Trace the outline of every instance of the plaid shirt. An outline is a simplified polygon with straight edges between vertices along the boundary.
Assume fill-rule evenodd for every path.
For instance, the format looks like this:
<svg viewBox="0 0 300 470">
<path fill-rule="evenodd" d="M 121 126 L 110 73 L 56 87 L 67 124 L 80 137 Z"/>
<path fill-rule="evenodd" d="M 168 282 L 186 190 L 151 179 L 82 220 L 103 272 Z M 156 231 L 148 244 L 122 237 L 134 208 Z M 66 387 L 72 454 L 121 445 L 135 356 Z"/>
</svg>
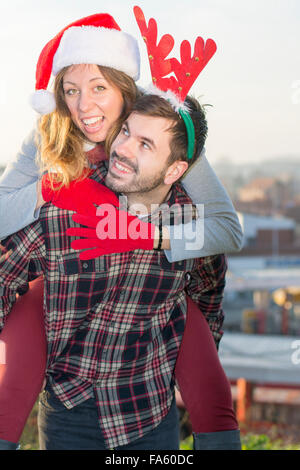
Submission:
<svg viewBox="0 0 300 470">
<path fill-rule="evenodd" d="M 56 395 L 69 409 L 94 396 L 96 400 L 100 425 L 108 448 L 124 445 L 141 437 L 158 425 L 168 412 L 174 395 L 174 368 L 184 329 L 186 309 L 186 291 L 190 294 L 208 320 L 212 332 L 217 343 L 222 335 L 220 330 L 223 320 L 221 305 L 225 281 L 226 263 L 224 255 L 171 263 L 167 261 L 163 251 L 149 251 L 137 250 L 126 253 L 107 255 L 88 261 L 80 261 L 78 252 L 69 247 L 73 239 L 65 234 L 67 227 L 76 226 L 72 219 L 72 212 L 47 204 L 42 208 L 39 220 L 3 241 L 2 254 L 0 260 L 0 331 L 19 291 L 26 290 L 29 280 L 44 274 L 44 304 L 46 333 L 48 344 L 47 377 Z M 180 185 L 174 185 L 169 203 L 188 204 L 192 203 Z M 105 166 L 100 166 L 91 177 L 102 183 L 107 170 Z"/>
</svg>

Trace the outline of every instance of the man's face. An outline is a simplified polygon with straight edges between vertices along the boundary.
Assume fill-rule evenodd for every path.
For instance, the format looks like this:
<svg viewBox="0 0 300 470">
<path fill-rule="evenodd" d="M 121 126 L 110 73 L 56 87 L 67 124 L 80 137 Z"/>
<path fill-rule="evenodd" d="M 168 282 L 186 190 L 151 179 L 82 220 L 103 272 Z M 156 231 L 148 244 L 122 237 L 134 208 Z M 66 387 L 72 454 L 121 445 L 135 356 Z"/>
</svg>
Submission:
<svg viewBox="0 0 300 470">
<path fill-rule="evenodd" d="M 144 193 L 165 185 L 165 177 L 169 164 L 167 163 L 170 152 L 170 143 L 171 135 L 169 129 L 171 124 L 170 120 L 163 118 L 145 116 L 137 113 L 132 113 L 123 125 L 119 134 L 112 145 L 111 150 L 108 173 L 106 179 L 106 185 L 113 190 L 120 193 Z"/>
</svg>

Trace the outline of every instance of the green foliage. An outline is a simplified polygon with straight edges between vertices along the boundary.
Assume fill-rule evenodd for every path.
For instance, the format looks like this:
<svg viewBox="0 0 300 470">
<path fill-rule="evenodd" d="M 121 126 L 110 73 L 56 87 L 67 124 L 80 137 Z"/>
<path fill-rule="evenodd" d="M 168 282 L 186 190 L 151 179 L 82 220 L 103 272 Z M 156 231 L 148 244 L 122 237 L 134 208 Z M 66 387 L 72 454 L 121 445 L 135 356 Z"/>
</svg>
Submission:
<svg viewBox="0 0 300 470">
<path fill-rule="evenodd" d="M 249 433 L 242 437 L 242 450 L 300 450 L 300 444 L 286 444 L 280 439 L 273 440 L 268 436 L 264 434 L 255 434 Z M 181 450 L 193 450 L 193 440 L 192 436 L 190 436 L 182 441 L 180 447 Z"/>
<path fill-rule="evenodd" d="M 193 450 L 193 439 L 192 435 L 181 441 L 180 446 L 180 450 Z"/>
<path fill-rule="evenodd" d="M 38 401 L 34 406 L 32 411 L 28 419 L 25 427 L 22 434 L 20 441 L 21 450 L 39 450 L 38 432 L 37 427 L 38 404 Z"/>
<path fill-rule="evenodd" d="M 243 437 L 242 442 L 242 450 L 300 450 L 300 445 L 292 444 L 286 445 L 283 441 L 279 439 L 275 440 L 271 440 L 270 437 L 264 434 L 248 434 Z"/>
</svg>

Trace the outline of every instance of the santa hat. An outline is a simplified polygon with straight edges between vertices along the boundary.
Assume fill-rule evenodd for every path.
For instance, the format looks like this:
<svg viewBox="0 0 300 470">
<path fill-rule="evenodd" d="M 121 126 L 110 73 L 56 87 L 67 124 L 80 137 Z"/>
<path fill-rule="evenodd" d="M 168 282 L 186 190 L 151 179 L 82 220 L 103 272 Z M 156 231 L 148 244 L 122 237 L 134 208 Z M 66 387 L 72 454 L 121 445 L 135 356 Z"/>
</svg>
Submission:
<svg viewBox="0 0 300 470">
<path fill-rule="evenodd" d="M 31 105 L 39 114 L 48 114 L 55 110 L 56 106 L 54 95 L 47 90 L 51 74 L 56 75 L 65 67 L 75 64 L 95 64 L 114 68 L 127 74 L 135 80 L 139 79 L 140 57 L 137 41 L 130 35 L 122 31 L 110 14 L 95 14 L 76 21 L 66 27 L 45 45 L 39 57 L 36 72 L 36 91 L 31 97 Z"/>
</svg>

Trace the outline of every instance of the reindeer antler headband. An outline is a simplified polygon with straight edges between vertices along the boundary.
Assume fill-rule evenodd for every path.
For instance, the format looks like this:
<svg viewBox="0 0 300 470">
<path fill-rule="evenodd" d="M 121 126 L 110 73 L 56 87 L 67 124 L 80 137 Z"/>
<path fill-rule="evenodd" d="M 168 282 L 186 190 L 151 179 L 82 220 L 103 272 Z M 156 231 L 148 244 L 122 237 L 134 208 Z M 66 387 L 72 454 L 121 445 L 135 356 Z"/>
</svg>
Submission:
<svg viewBox="0 0 300 470">
<path fill-rule="evenodd" d="M 157 23 L 152 17 L 147 26 L 143 11 L 135 5 L 134 10 L 135 17 L 142 36 L 146 44 L 151 72 L 153 86 L 151 92 L 160 95 L 170 102 L 172 106 L 180 115 L 184 121 L 186 127 L 188 140 L 188 160 L 193 157 L 195 142 L 195 135 L 194 126 L 190 115 L 184 103 L 186 96 L 197 78 L 217 50 L 216 45 L 212 39 L 208 39 L 205 44 L 202 37 L 197 37 L 195 43 L 193 56 L 191 56 L 191 44 L 186 40 L 182 41 L 180 51 L 181 63 L 175 58 L 167 59 L 168 54 L 172 51 L 175 42 L 173 37 L 169 34 L 164 34 L 157 45 Z M 176 75 L 167 77 L 172 72 Z"/>
</svg>

